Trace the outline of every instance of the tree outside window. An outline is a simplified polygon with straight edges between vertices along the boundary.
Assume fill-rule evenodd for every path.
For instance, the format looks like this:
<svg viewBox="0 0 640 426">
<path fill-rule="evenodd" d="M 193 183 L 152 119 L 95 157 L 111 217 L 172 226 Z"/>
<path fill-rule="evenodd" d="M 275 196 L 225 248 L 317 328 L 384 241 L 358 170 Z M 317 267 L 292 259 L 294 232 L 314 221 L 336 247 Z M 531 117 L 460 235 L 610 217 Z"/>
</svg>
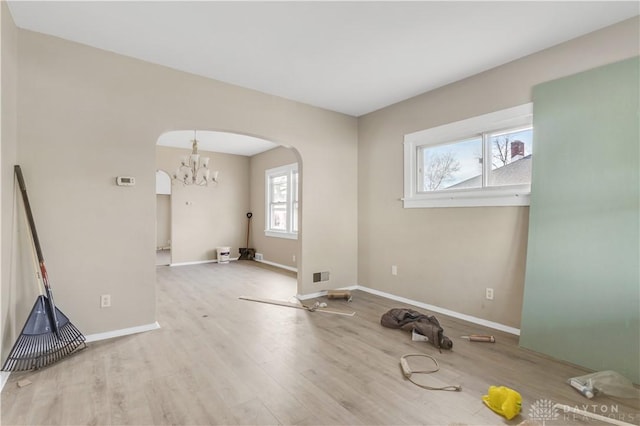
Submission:
<svg viewBox="0 0 640 426">
<path fill-rule="evenodd" d="M 498 206 L 528 206 L 530 201 L 533 134 L 532 124 L 533 104 L 529 103 L 406 134 L 404 138 L 404 185 L 402 202 L 404 208 L 473 207 Z"/>
</svg>

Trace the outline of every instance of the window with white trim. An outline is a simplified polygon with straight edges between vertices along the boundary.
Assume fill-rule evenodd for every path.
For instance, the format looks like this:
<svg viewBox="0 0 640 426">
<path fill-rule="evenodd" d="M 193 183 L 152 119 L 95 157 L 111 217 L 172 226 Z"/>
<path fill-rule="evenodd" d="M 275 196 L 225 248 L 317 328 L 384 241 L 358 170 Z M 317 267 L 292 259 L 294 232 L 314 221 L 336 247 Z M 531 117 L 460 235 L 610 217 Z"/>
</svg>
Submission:
<svg viewBox="0 0 640 426">
<path fill-rule="evenodd" d="M 298 168 L 297 163 L 287 165 L 271 169 L 265 170 L 265 198 L 266 202 L 265 215 L 265 235 L 267 236 L 294 239 L 297 239 L 298 227 Z"/>
<path fill-rule="evenodd" d="M 405 208 L 529 205 L 532 155 L 532 103 L 405 135 L 404 148 L 404 192 L 403 203 Z"/>
</svg>

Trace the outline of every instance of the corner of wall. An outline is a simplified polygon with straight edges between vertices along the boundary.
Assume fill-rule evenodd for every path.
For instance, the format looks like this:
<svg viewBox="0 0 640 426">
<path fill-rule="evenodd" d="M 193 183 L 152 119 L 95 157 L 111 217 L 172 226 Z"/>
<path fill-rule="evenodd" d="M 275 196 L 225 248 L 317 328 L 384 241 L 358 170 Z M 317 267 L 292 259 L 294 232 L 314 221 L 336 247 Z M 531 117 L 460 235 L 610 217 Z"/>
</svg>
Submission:
<svg viewBox="0 0 640 426">
<path fill-rule="evenodd" d="M 12 274 L 12 256 L 15 227 L 13 214 L 14 190 L 13 166 L 17 160 L 17 75 L 18 49 L 17 44 L 18 30 L 14 23 L 6 1 L 1 1 L 0 6 L 0 92 L 2 96 L 0 103 L 0 202 L 0 275 L 1 279 L 0 292 L 0 323 L 2 327 L 0 339 L 0 359 L 4 361 L 17 331 L 15 323 L 15 308 L 11 289 L 15 287 L 16 278 Z"/>
</svg>

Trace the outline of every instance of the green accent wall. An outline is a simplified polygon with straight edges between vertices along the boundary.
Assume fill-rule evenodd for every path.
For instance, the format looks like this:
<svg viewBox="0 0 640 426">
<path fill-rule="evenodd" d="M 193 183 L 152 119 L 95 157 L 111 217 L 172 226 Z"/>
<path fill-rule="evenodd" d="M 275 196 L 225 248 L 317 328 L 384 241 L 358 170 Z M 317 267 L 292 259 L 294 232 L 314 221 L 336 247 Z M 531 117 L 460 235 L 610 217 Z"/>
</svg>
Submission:
<svg viewBox="0 0 640 426">
<path fill-rule="evenodd" d="M 614 370 L 640 384 L 640 118 L 639 57 L 619 62 L 535 86 L 533 90 L 534 110 L 534 143 L 531 206 L 520 345 L 597 371 Z"/>
</svg>

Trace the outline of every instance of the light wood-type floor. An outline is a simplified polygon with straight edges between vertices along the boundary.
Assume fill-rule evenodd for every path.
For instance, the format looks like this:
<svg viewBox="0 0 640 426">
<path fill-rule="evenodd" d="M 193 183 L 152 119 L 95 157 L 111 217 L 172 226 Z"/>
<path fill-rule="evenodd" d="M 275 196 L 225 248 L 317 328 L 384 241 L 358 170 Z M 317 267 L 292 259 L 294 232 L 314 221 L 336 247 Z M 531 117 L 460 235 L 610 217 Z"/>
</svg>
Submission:
<svg viewBox="0 0 640 426">
<path fill-rule="evenodd" d="M 158 267 L 157 317 L 162 329 L 89 344 L 85 351 L 40 371 L 12 374 L 2 393 L 1 425 L 101 425 L 114 424 L 147 425 L 269 424 L 384 425 L 417 424 L 440 425 L 514 425 L 532 417 L 532 406 L 542 407 L 541 401 L 552 401 L 610 415 L 636 424 L 640 421 L 639 401 L 616 400 L 601 396 L 588 401 L 565 383 L 566 379 L 588 371 L 517 347 L 517 337 L 436 314 L 454 345 L 453 351 L 439 352 L 428 343 L 411 341 L 410 333 L 384 328 L 378 323 L 383 312 L 402 304 L 356 290 L 353 301 L 327 301 L 332 308 L 357 311 L 354 318 L 239 300 L 243 296 L 290 300 L 295 293 L 295 277 L 245 260 L 222 265 L 212 264 L 176 267 Z M 403 379 L 399 366 L 400 355 L 413 352 L 432 354 L 442 367 L 439 373 L 416 378 L 433 386 L 462 384 L 463 392 L 440 392 L 421 389 Z M 484 406 L 481 399 L 490 385 L 505 385 L 523 394 L 522 414 L 509 422 Z M 601 423 L 576 416 L 561 414 L 557 419 L 547 418 L 546 425 Z M 496 335 L 497 343 L 471 343 L 458 337 L 471 333 Z M 33 384 L 19 389 L 17 381 L 28 378 Z M 411 359 L 413 369 L 431 367 Z"/>
</svg>

